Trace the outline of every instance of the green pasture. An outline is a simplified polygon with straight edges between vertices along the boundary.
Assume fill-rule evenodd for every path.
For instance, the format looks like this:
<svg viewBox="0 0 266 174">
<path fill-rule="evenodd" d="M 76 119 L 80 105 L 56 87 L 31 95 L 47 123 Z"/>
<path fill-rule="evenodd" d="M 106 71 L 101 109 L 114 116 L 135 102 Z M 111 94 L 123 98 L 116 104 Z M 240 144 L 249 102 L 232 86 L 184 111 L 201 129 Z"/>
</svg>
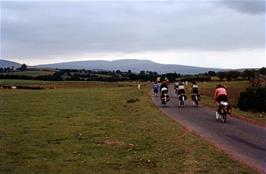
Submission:
<svg viewBox="0 0 266 174">
<path fill-rule="evenodd" d="M 113 86 L 105 87 L 96 85 L 86 88 L 70 88 L 35 90 L 14 90 L 0 89 L 0 173 L 75 173 L 255 173 L 253 171 L 232 160 L 225 154 L 194 135 L 181 128 L 178 124 L 159 111 L 152 103 L 144 87 L 143 92 L 138 91 L 135 85 L 121 85 L 113 83 Z"/>
<path fill-rule="evenodd" d="M 34 80 L 29 80 L 13 79 L 0 79 L 0 85 L 37 85 L 48 84 L 63 83 L 63 81 L 56 82 L 54 81 L 50 81 Z"/>
<path fill-rule="evenodd" d="M 13 75 L 11 74 L 16 75 L 22 75 L 34 77 L 38 76 L 47 75 L 51 75 L 55 73 L 55 71 L 51 71 L 37 70 L 33 71 L 29 70 L 25 71 L 20 71 L 14 72 L 2 73 L 4 74 L 8 74 Z"/>
<path fill-rule="evenodd" d="M 120 86 L 118 87 L 125 86 L 137 86 L 138 82 L 112 82 L 94 81 L 52 81 L 34 80 L 30 80 L 12 79 L 0 79 L 0 86 L 3 85 L 9 85 L 20 86 L 18 85 L 27 86 L 42 86 L 47 88 L 52 87 L 69 87 L 82 87 L 99 86 L 103 87 L 108 86 L 108 87 L 113 86 Z M 141 84 L 145 84 L 147 83 L 143 83 Z"/>
</svg>

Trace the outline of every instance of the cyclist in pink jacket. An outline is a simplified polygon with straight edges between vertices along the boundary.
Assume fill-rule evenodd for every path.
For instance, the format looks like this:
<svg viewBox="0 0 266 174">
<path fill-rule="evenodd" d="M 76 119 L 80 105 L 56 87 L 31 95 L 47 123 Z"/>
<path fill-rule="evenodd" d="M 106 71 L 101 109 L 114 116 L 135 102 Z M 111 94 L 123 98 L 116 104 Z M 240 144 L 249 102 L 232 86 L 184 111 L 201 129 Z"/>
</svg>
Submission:
<svg viewBox="0 0 266 174">
<path fill-rule="evenodd" d="M 220 102 L 223 101 L 227 102 L 228 98 L 227 92 L 225 87 L 223 85 L 219 84 L 216 86 L 216 87 L 214 95 L 214 100 L 217 102 L 218 106 Z"/>
<path fill-rule="evenodd" d="M 220 114 L 221 116 L 221 111 L 222 105 L 219 103 L 222 101 L 224 102 L 228 102 L 228 97 L 226 89 L 223 85 L 219 84 L 218 84 L 215 90 L 214 97 L 214 99 L 216 103 L 218 108 L 217 107 L 216 118 L 217 120 Z M 227 105 L 227 113 L 231 115 L 232 109 L 230 105 Z"/>
</svg>

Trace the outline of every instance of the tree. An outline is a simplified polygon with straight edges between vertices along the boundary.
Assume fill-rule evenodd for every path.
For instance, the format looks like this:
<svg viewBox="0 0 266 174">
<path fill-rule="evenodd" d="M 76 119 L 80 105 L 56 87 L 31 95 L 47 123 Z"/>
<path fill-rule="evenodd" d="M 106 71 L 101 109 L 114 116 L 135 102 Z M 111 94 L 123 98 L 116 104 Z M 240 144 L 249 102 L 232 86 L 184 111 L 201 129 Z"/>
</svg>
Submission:
<svg viewBox="0 0 266 174">
<path fill-rule="evenodd" d="M 228 81 L 235 80 L 237 80 L 240 75 L 240 72 L 238 71 L 229 71 L 225 73 L 225 76 Z"/>
<path fill-rule="evenodd" d="M 226 74 L 224 73 L 226 72 L 218 72 L 217 75 L 220 79 L 221 82 L 223 79 L 224 79 Z"/>
<path fill-rule="evenodd" d="M 254 78 L 255 74 L 256 71 L 251 69 L 247 69 L 243 71 L 242 74 L 242 78 L 245 79 L 252 80 L 250 79 Z"/>
<path fill-rule="evenodd" d="M 143 69 L 142 72 L 141 70 L 139 74 L 143 76 L 145 76 L 145 71 Z"/>
<path fill-rule="evenodd" d="M 18 69 L 22 71 L 28 70 L 27 69 L 27 65 L 26 64 L 22 64 L 20 68 Z"/>
<path fill-rule="evenodd" d="M 208 71 L 207 75 L 208 74 L 210 76 L 215 76 L 217 74 L 213 71 Z"/>
<path fill-rule="evenodd" d="M 264 67 L 258 70 L 259 74 L 261 74 L 266 75 L 266 68 Z"/>
<path fill-rule="evenodd" d="M 240 75 L 240 72 L 238 71 L 230 71 L 231 75 L 233 79 L 233 80 L 237 80 Z"/>
<path fill-rule="evenodd" d="M 231 81 L 232 80 L 232 76 L 231 72 L 226 72 L 225 75 L 226 80 Z"/>
</svg>

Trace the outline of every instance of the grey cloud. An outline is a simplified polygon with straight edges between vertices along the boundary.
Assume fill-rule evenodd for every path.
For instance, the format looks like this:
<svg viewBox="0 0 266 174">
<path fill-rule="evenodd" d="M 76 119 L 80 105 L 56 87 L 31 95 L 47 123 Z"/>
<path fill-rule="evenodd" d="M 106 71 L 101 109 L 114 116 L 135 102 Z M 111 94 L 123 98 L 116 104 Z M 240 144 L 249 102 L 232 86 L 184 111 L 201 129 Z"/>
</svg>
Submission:
<svg viewBox="0 0 266 174">
<path fill-rule="evenodd" d="M 234 0 L 236 1 L 228 0 L 224 0 L 217 4 L 220 4 L 232 9 L 236 10 L 242 13 L 253 14 L 261 14 L 265 13 L 265 4 L 266 2 L 263 0 Z"/>
<path fill-rule="evenodd" d="M 7 57 L 11 55 L 15 57 L 40 56 L 70 54 L 74 55 L 91 52 L 108 52 L 112 51 L 129 52 L 175 49 L 222 50 L 245 48 L 251 49 L 264 47 L 264 33 L 265 17 L 260 15 L 243 17 L 237 13 L 224 13 L 223 9 L 218 10 L 210 3 L 189 3 L 173 2 L 169 3 L 159 2 L 64 2 L 21 2 L 19 3 L 13 2 L 2 3 L 1 18 L 1 45 L 2 49 L 1 56 Z"/>
</svg>

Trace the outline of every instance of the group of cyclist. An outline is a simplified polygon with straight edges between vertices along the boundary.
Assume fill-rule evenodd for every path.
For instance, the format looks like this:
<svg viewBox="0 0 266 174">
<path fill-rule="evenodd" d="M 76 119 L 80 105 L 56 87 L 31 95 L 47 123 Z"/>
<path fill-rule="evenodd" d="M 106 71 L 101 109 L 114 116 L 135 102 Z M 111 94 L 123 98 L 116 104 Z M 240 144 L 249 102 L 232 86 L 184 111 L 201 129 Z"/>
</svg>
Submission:
<svg viewBox="0 0 266 174">
<path fill-rule="evenodd" d="M 153 86 L 154 91 L 153 92 L 156 97 L 160 91 L 160 98 L 163 98 L 165 94 L 169 93 L 168 92 L 168 88 L 169 80 L 166 78 L 161 85 L 156 81 Z M 186 101 L 187 98 L 185 94 L 185 89 L 184 82 L 176 82 L 174 85 L 175 94 L 178 96 L 179 100 L 181 100 L 181 96 L 184 96 Z M 192 96 L 192 100 L 195 100 L 194 96 L 197 95 L 199 101 L 200 97 L 199 99 L 200 96 L 198 92 L 198 85 L 197 87 L 196 82 L 193 82 L 192 88 L 191 90 Z M 168 102 L 169 100 L 169 95 L 168 97 Z"/>
<path fill-rule="evenodd" d="M 219 111 L 219 105 L 221 101 L 227 102 L 228 100 L 228 96 L 226 88 L 222 84 L 218 84 L 215 89 L 214 96 L 213 98 L 217 105 L 217 111 Z M 168 93 L 168 87 L 169 81 L 166 77 L 161 85 L 158 84 L 160 83 L 156 81 L 154 84 L 154 95 L 156 95 L 157 96 L 160 91 L 160 96 L 161 98 L 166 94 Z M 184 96 L 186 101 L 187 98 L 185 94 L 185 83 L 181 81 L 182 82 L 178 82 L 174 83 L 174 87 L 175 93 L 177 96 L 179 100 L 181 100 L 180 96 Z M 199 88 L 195 81 L 192 82 L 191 91 L 191 97 L 193 101 L 197 100 L 198 101 L 200 100 L 199 89 Z M 168 97 L 168 102 L 169 100 L 169 95 Z"/>
</svg>

